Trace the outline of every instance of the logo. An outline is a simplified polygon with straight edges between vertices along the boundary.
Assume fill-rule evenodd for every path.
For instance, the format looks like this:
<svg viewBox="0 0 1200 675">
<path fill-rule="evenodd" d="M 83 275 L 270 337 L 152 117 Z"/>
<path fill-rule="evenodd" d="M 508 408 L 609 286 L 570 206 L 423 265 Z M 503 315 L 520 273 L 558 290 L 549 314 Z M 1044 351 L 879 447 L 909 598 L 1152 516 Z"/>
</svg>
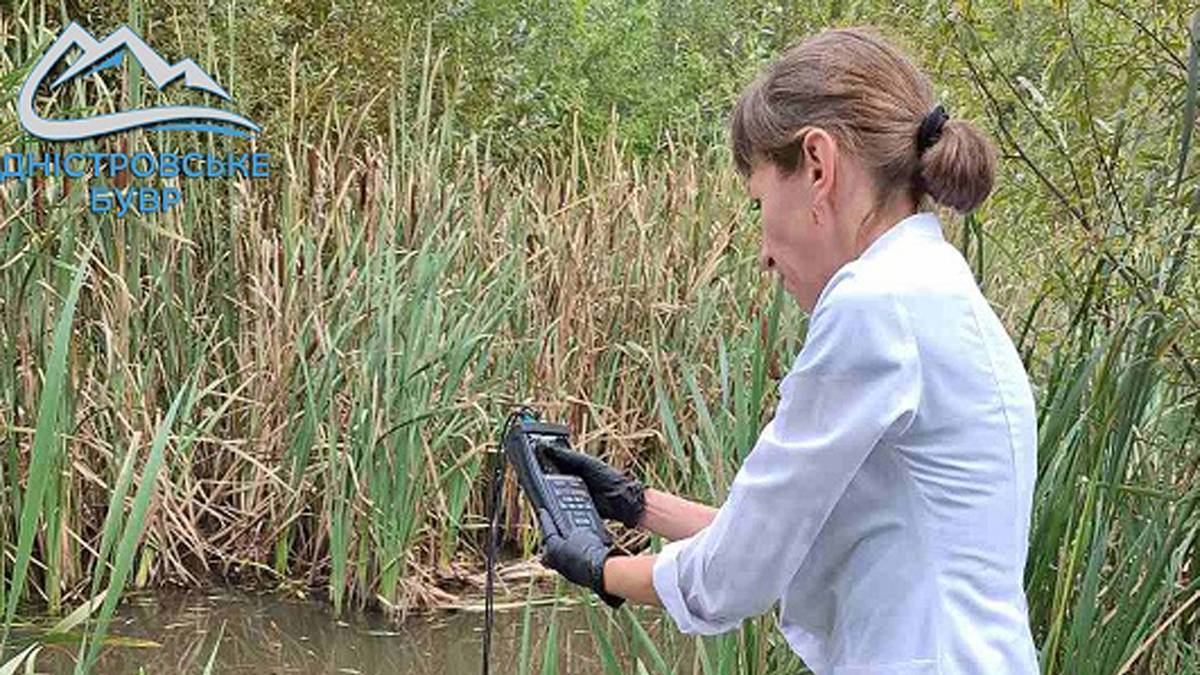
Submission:
<svg viewBox="0 0 1200 675">
<path fill-rule="evenodd" d="M 54 66 L 75 46 L 84 53 L 49 85 L 52 91 L 80 74 L 88 75 L 110 67 L 118 67 L 127 53 L 137 60 L 158 90 L 183 77 L 183 86 L 207 92 L 227 101 L 231 100 L 227 92 L 190 58 L 171 65 L 130 28 L 122 26 L 100 41 L 73 20 L 62 32 L 35 66 L 21 88 L 17 108 L 20 124 L 32 135 L 51 141 L 70 141 L 91 138 L 142 127 L 152 127 L 158 130 L 184 130 L 207 131 L 233 136 L 248 136 L 247 130 L 258 133 L 259 127 L 243 116 L 221 109 L 201 106 L 164 106 L 70 119 L 47 119 L 40 116 L 34 106 L 35 94 Z"/>
</svg>

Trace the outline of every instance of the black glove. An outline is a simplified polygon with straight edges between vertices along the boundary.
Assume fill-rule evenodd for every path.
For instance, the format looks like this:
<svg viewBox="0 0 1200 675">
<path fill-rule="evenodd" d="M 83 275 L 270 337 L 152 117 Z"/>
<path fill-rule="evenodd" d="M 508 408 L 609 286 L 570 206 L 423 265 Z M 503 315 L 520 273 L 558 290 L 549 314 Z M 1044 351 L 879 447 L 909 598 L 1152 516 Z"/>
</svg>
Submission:
<svg viewBox="0 0 1200 675">
<path fill-rule="evenodd" d="M 561 472 L 578 476 L 585 482 L 600 517 L 617 520 L 629 527 L 636 527 L 641 519 L 645 504 L 644 487 L 639 481 L 596 458 L 586 454 L 563 448 L 555 444 L 547 444 L 543 448 L 546 455 Z"/>
<path fill-rule="evenodd" d="M 579 527 L 573 528 L 565 539 L 561 534 L 548 511 L 539 508 L 538 514 L 543 536 L 543 548 L 542 561 L 544 565 L 558 572 L 571 582 L 592 589 L 606 604 L 615 609 L 625 602 L 624 598 L 607 593 L 603 586 L 604 563 L 611 551 L 593 530 Z"/>
</svg>

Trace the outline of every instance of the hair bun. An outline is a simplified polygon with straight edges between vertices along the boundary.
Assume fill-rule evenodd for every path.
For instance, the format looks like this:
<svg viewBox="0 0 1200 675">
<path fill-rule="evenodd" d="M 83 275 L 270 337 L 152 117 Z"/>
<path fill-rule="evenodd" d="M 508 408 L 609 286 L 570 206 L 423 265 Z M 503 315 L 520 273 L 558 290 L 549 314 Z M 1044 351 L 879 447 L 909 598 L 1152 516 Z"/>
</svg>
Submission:
<svg viewBox="0 0 1200 675">
<path fill-rule="evenodd" d="M 969 123 L 957 120 L 946 120 L 942 126 L 940 133 L 920 155 L 918 167 L 919 184 L 936 202 L 948 206 L 961 213 L 968 213 L 980 205 L 990 192 L 993 185 L 996 161 L 996 153 L 992 144 L 985 136 Z"/>
</svg>

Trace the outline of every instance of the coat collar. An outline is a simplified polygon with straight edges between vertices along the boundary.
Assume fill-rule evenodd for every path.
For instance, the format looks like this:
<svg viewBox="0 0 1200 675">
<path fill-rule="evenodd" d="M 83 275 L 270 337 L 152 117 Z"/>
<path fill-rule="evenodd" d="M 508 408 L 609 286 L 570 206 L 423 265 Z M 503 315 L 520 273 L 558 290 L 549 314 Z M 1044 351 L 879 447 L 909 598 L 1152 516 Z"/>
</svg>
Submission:
<svg viewBox="0 0 1200 675">
<path fill-rule="evenodd" d="M 860 256 L 861 259 L 873 256 L 879 251 L 888 247 L 900 238 L 908 236 L 916 236 L 944 242 L 944 238 L 939 218 L 933 211 L 922 211 L 910 215 L 897 222 L 874 240 Z"/>
</svg>

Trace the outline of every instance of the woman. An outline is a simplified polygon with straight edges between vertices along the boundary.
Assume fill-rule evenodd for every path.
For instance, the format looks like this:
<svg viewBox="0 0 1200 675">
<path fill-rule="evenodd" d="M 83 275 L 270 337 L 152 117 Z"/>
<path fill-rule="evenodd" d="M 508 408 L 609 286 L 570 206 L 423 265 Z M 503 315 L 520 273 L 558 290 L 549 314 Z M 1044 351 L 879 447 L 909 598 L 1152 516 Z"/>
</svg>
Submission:
<svg viewBox="0 0 1200 675">
<path fill-rule="evenodd" d="M 938 217 L 926 208 L 928 198 L 963 213 L 975 209 L 991 190 L 996 156 L 988 141 L 968 123 L 950 119 L 933 99 L 929 80 L 899 51 L 870 29 L 828 30 L 788 50 L 743 92 L 732 115 L 731 134 L 736 162 L 763 217 L 761 261 L 811 316 L 805 345 L 779 386 L 780 401 L 718 510 L 643 486 L 595 458 L 560 450 L 557 463 L 586 480 L 602 516 L 649 529 L 671 540 L 658 555 L 615 556 L 587 531 L 545 540 L 544 563 L 616 604 L 623 600 L 662 605 L 684 634 L 721 633 L 780 602 L 780 626 L 789 644 L 815 673 L 1032 673 L 1038 670 L 1023 585 L 1036 459 L 1036 421 L 1031 388 L 1018 355 L 959 252 L 944 239 Z"/>
</svg>

